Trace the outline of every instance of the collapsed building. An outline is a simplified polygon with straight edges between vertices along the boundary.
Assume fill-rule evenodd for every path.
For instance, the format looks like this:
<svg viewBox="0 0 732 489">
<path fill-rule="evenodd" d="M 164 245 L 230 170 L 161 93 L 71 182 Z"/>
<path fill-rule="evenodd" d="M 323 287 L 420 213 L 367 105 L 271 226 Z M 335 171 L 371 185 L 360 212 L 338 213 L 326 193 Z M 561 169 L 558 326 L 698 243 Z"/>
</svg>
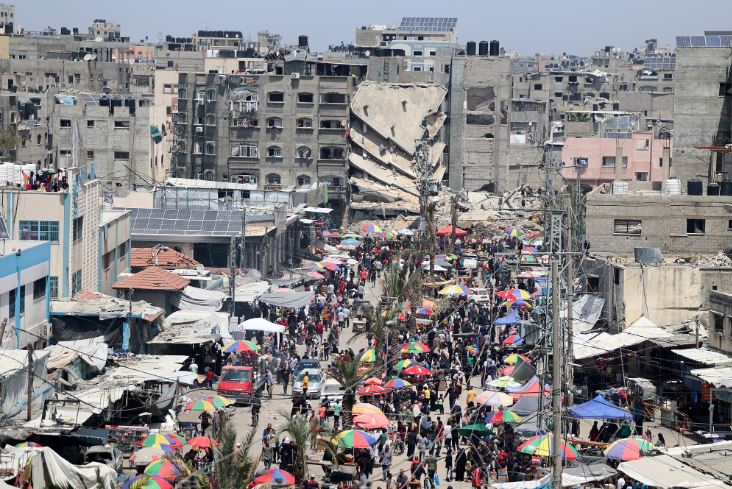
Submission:
<svg viewBox="0 0 732 489">
<path fill-rule="evenodd" d="M 349 134 L 350 149 L 349 158 L 349 182 L 352 192 L 351 211 L 353 220 L 376 215 L 383 218 L 403 213 L 419 213 L 419 197 L 417 177 L 413 164 L 420 141 L 424 141 L 428 147 L 427 155 L 432 181 L 441 182 L 446 170 L 441 158 L 446 145 L 441 139 L 443 126 L 447 116 L 441 109 L 447 93 L 445 86 L 426 84 L 404 84 L 363 82 L 352 98 Z"/>
</svg>

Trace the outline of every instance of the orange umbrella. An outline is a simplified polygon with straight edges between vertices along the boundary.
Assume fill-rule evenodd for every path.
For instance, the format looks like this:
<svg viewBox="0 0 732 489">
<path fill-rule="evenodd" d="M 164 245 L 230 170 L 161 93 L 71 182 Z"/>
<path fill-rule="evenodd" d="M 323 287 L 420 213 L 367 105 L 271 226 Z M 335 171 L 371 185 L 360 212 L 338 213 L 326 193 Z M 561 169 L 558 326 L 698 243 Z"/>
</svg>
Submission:
<svg viewBox="0 0 732 489">
<path fill-rule="evenodd" d="M 381 414 L 361 414 L 354 417 L 353 420 L 354 424 L 362 428 L 367 429 L 376 429 L 385 428 L 389 426 L 389 419 L 385 415 Z"/>
<path fill-rule="evenodd" d="M 383 384 L 382 380 L 374 377 L 371 377 L 365 381 L 365 385 L 376 385 L 380 386 Z"/>
<path fill-rule="evenodd" d="M 208 448 L 220 446 L 218 442 L 210 437 L 200 436 L 196 436 L 198 437 L 191 438 L 188 442 L 189 445 L 194 447 L 201 448 Z"/>
</svg>

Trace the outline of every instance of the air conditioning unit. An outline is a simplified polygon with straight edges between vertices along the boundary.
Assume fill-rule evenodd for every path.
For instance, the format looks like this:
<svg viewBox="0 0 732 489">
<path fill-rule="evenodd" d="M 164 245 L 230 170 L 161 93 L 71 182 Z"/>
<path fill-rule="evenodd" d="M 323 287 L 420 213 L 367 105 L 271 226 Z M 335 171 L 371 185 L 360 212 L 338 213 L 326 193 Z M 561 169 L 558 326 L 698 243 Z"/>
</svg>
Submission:
<svg viewBox="0 0 732 489">
<path fill-rule="evenodd" d="M 203 127 L 199 126 L 195 128 L 197 133 L 203 133 L 204 129 Z"/>
<path fill-rule="evenodd" d="M 300 77 L 300 73 L 298 72 L 295 72 L 291 73 L 291 78 L 294 79 L 299 79 Z"/>
</svg>

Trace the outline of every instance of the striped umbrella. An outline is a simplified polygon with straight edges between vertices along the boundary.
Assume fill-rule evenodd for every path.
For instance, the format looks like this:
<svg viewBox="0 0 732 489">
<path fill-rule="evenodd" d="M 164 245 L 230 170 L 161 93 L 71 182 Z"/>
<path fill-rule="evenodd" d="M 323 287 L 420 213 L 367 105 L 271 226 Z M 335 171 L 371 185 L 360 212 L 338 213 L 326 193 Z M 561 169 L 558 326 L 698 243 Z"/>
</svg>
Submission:
<svg viewBox="0 0 732 489">
<path fill-rule="evenodd" d="M 363 396 L 376 396 L 385 394 L 387 391 L 385 388 L 379 385 L 368 385 L 363 387 L 358 390 L 358 395 Z"/>
<path fill-rule="evenodd" d="M 217 409 L 211 402 L 204 400 L 197 400 L 199 401 L 194 401 L 185 406 L 184 410 L 194 412 L 213 412 Z"/>
<path fill-rule="evenodd" d="M 426 368 L 419 365 L 414 365 L 404 369 L 403 372 L 405 374 L 419 377 L 432 375 L 433 372 L 429 369 Z"/>
<path fill-rule="evenodd" d="M 375 377 L 371 377 L 364 382 L 364 384 L 368 386 L 372 385 L 381 386 L 384 382 L 380 379 Z"/>
<path fill-rule="evenodd" d="M 530 438 L 525 442 L 520 445 L 517 449 L 520 452 L 536 456 L 547 457 L 553 456 L 553 434 L 548 434 L 546 435 L 538 435 Z M 565 460 L 576 460 L 578 456 L 576 448 L 562 440 L 561 442 L 562 458 Z"/>
<path fill-rule="evenodd" d="M 168 481 L 175 481 L 180 474 L 179 469 L 169 460 L 159 460 L 151 463 L 144 469 L 144 473 L 148 475 L 160 477 Z"/>
<path fill-rule="evenodd" d="M 407 368 L 411 366 L 417 365 L 421 365 L 419 363 L 411 359 L 406 359 L 398 362 L 397 363 L 394 368 L 398 371 L 402 371 Z"/>
<path fill-rule="evenodd" d="M 39 443 L 26 441 L 26 442 L 19 443 L 15 445 L 15 448 L 39 448 L 43 446 Z"/>
<path fill-rule="evenodd" d="M 174 435 L 168 434 L 152 434 L 147 437 L 140 445 L 144 447 L 148 447 L 166 445 L 173 447 L 182 447 L 185 443 L 181 439 Z"/>
<path fill-rule="evenodd" d="M 499 411 L 494 413 L 488 422 L 493 424 L 502 423 L 520 423 L 522 420 L 521 416 L 513 412 L 509 411 Z"/>
<path fill-rule="evenodd" d="M 470 289 L 463 285 L 455 284 L 444 288 L 439 291 L 439 295 L 448 296 L 454 296 L 469 295 Z"/>
<path fill-rule="evenodd" d="M 363 414 L 353 417 L 353 423 L 357 426 L 366 429 L 372 430 L 373 429 L 379 429 L 388 427 L 390 423 L 388 418 L 384 415 L 380 414 Z"/>
<path fill-rule="evenodd" d="M 354 415 L 367 414 L 383 414 L 383 412 L 377 407 L 369 403 L 357 403 L 352 407 L 352 412 Z"/>
<path fill-rule="evenodd" d="M 253 479 L 255 484 L 262 484 L 269 483 L 277 485 L 292 485 L 296 483 L 295 477 L 288 472 L 280 469 L 271 469 Z"/>
<path fill-rule="evenodd" d="M 503 345 L 509 346 L 511 345 L 515 346 L 519 346 L 523 344 L 524 342 L 523 338 L 520 335 L 516 334 L 512 334 L 507 337 L 507 338 L 503 340 Z"/>
<path fill-rule="evenodd" d="M 360 359 L 361 363 L 362 362 L 372 363 L 376 361 L 376 352 L 374 348 L 370 348 L 363 353 Z"/>
<path fill-rule="evenodd" d="M 377 440 L 369 435 L 365 432 L 360 430 L 346 430 L 338 434 L 333 438 L 332 443 L 337 446 L 343 448 L 367 448 L 375 444 Z"/>
<path fill-rule="evenodd" d="M 612 460 L 625 461 L 636 460 L 642 457 L 643 452 L 648 452 L 655 449 L 654 445 L 644 439 L 634 437 L 632 438 L 626 438 L 617 440 L 605 449 L 604 453 L 607 458 Z"/>
<path fill-rule="evenodd" d="M 430 348 L 425 344 L 420 342 L 415 341 L 411 341 L 408 343 L 406 343 L 401 346 L 401 350 L 404 354 L 406 352 L 419 354 L 429 352 Z"/>
<path fill-rule="evenodd" d="M 512 365 L 518 362 L 519 360 L 520 359 L 526 362 L 531 363 L 531 359 L 528 356 L 516 353 L 512 353 L 503 360 L 505 364 Z"/>
<path fill-rule="evenodd" d="M 416 314 L 421 315 L 429 316 L 435 313 L 432 310 L 428 308 L 422 307 L 423 308 L 419 308 L 416 312 Z"/>
<path fill-rule="evenodd" d="M 227 353 L 235 353 L 250 352 L 254 352 L 260 349 L 259 345 L 256 344 L 256 342 L 247 340 L 239 340 L 237 341 L 233 341 L 225 345 L 223 351 Z"/>
<path fill-rule="evenodd" d="M 235 403 L 231 400 L 225 397 L 216 395 L 211 395 L 213 396 L 206 397 L 204 400 L 209 402 L 215 406 L 213 407 L 219 408 L 226 407 Z"/>
<path fill-rule="evenodd" d="M 405 380 L 396 378 L 392 379 L 385 384 L 386 389 L 399 389 L 411 387 L 412 385 L 411 383 Z"/>
<path fill-rule="evenodd" d="M 510 406 L 514 403 L 513 398 L 509 395 L 503 392 L 487 390 L 480 393 L 476 398 L 476 403 L 496 407 L 501 406 L 505 407 Z"/>
<path fill-rule="evenodd" d="M 367 233 L 380 233 L 382 232 L 382 228 L 375 224 L 371 224 L 371 225 L 364 226 L 363 225 L 362 230 Z"/>
<path fill-rule="evenodd" d="M 155 475 L 142 474 L 129 479 L 122 487 L 122 489 L 173 489 L 173 486 L 163 478 Z"/>
<path fill-rule="evenodd" d="M 504 229 L 504 233 L 509 236 L 512 237 L 519 237 L 523 235 L 523 233 L 518 228 L 512 227 L 508 227 Z"/>
</svg>

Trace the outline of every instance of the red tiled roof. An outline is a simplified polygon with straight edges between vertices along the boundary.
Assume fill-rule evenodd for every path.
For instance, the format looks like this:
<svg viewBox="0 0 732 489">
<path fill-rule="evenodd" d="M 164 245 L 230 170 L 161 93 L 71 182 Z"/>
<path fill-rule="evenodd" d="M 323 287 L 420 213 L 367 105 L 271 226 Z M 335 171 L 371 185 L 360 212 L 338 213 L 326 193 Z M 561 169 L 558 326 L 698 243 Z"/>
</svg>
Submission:
<svg viewBox="0 0 732 489">
<path fill-rule="evenodd" d="M 196 260 L 186 255 L 171 248 L 132 248 L 131 253 L 131 266 L 134 268 L 144 268 L 152 266 L 156 266 L 165 269 L 196 269 L 199 264 Z"/>
<path fill-rule="evenodd" d="M 190 284 L 190 280 L 169 272 L 158 267 L 149 267 L 133 275 L 123 279 L 113 285 L 113 289 L 127 289 L 146 290 L 169 291 L 180 291 Z"/>
</svg>

